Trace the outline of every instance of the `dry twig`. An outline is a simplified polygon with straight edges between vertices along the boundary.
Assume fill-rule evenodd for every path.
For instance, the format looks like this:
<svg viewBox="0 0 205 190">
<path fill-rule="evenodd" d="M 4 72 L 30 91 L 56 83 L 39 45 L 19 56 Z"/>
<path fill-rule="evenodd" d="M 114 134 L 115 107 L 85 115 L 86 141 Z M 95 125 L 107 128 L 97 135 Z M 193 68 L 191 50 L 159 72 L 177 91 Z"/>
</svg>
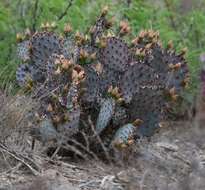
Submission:
<svg viewBox="0 0 205 190">
<path fill-rule="evenodd" d="M 66 8 L 63 13 L 60 13 L 62 14 L 58 17 L 58 21 L 62 20 L 64 16 L 66 16 L 67 13 L 69 9 L 73 4 L 73 0 L 70 0 Z"/>
<path fill-rule="evenodd" d="M 22 155 L 19 155 L 15 152 L 8 149 L 7 147 L 0 143 L 0 151 L 7 153 L 9 155 L 15 159 L 20 162 L 24 165 L 35 175 L 39 175 L 40 173 L 39 171 L 33 168 L 30 164 L 25 161 L 29 159 Z M 40 168 L 41 167 L 37 167 L 36 163 L 35 166 L 36 168 Z M 31 161 L 30 158 L 29 161 Z M 33 162 L 32 162 L 33 164 L 35 163 Z"/>
</svg>

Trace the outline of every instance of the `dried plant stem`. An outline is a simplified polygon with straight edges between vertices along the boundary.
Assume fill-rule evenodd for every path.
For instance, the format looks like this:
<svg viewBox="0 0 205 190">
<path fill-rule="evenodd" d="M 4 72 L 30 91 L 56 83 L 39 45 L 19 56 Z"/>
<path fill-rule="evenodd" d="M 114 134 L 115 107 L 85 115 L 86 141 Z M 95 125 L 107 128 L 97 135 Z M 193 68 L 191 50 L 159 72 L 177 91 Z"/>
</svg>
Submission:
<svg viewBox="0 0 205 190">
<path fill-rule="evenodd" d="M 58 21 L 62 20 L 64 16 L 66 16 L 67 13 L 69 9 L 73 4 L 73 0 L 70 0 L 66 8 L 63 13 L 60 13 L 62 14 L 58 17 Z"/>
<path fill-rule="evenodd" d="M 39 171 L 33 168 L 30 164 L 25 161 L 25 156 L 24 158 L 21 154 L 20 156 L 16 154 L 16 153 L 9 150 L 2 144 L 0 144 L 0 151 L 7 153 L 9 155 L 15 159 L 20 162 L 28 168 L 33 174 L 34 175 L 39 175 L 40 173 Z M 30 158 L 29 161 L 31 161 Z"/>
</svg>

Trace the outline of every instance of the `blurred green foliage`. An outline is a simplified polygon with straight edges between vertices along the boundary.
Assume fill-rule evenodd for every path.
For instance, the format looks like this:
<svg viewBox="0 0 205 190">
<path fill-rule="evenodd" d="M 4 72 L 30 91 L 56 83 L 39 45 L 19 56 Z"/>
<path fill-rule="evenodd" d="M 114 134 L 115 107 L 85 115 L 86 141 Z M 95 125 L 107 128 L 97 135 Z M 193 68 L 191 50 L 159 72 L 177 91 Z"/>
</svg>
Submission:
<svg viewBox="0 0 205 190">
<path fill-rule="evenodd" d="M 75 30 L 86 31 L 96 18 L 103 6 L 108 5 L 110 9 L 110 16 L 114 16 L 117 21 L 124 19 L 128 20 L 132 28 L 133 36 L 143 29 L 150 29 L 159 30 L 163 45 L 167 44 L 169 40 L 172 40 L 178 51 L 184 47 L 188 48 L 187 58 L 191 73 L 191 95 L 196 93 L 198 81 L 198 73 L 200 69 L 199 54 L 205 51 L 205 16 L 203 8 L 205 8 L 203 1 L 198 0 L 196 4 L 194 0 L 183 1 L 183 0 L 130 0 L 73 0 L 72 4 L 63 18 L 59 20 L 59 18 L 71 1 L 67 0 L 0 0 L 0 48 L 1 52 L 0 61 L 0 86 L 5 88 L 5 85 L 12 84 L 15 79 L 15 72 L 16 68 L 19 63 L 15 53 L 16 49 L 16 33 L 20 32 L 24 32 L 26 28 L 33 30 L 40 27 L 41 23 L 50 22 L 56 22 L 58 27 L 57 30 L 62 31 L 65 23 L 70 23 Z M 191 3 L 187 10 L 187 2 Z"/>
</svg>

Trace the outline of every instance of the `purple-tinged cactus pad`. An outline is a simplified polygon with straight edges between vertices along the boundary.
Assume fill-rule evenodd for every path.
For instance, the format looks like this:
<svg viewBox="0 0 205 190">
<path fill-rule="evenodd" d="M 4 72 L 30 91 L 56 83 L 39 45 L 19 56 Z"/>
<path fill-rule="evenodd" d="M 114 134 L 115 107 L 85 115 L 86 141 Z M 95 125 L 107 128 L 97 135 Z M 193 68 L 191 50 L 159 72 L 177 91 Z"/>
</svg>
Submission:
<svg viewBox="0 0 205 190">
<path fill-rule="evenodd" d="M 144 60 L 145 64 L 146 64 L 151 67 L 157 72 L 160 73 L 164 73 L 168 71 L 168 65 L 167 61 L 163 60 L 164 56 L 163 50 L 158 45 L 156 46 L 155 47 L 151 49 L 151 53 L 150 55 L 146 55 L 145 58 L 145 62 Z"/>
<path fill-rule="evenodd" d="M 130 53 L 127 44 L 121 39 L 119 39 L 115 37 L 110 37 L 112 38 L 108 38 L 106 42 L 106 47 L 101 49 L 99 57 L 100 57 L 100 61 L 104 67 L 106 67 L 114 71 L 123 72 L 127 69 L 129 62 L 130 57 Z"/>
<path fill-rule="evenodd" d="M 36 65 L 42 68 L 43 70 L 46 66 L 46 63 L 49 57 L 53 54 L 62 54 L 62 52 L 63 46 L 62 48 L 63 43 L 62 39 L 59 38 L 56 34 L 49 32 L 40 32 L 33 35 L 30 41 L 31 47 L 31 59 L 35 65 Z"/>
<path fill-rule="evenodd" d="M 135 120 L 136 118 L 143 119 L 140 117 L 146 117 L 146 113 L 150 111 L 152 112 L 156 112 L 160 114 L 161 114 L 163 110 L 166 103 L 166 101 L 164 97 L 163 92 L 162 90 L 145 87 L 146 88 L 140 88 L 138 92 L 134 95 L 133 99 L 130 104 L 129 107 L 129 112 L 132 119 L 133 120 Z"/>
<path fill-rule="evenodd" d="M 147 134 L 153 134 L 156 128 L 159 127 L 159 123 L 162 118 L 164 109 L 165 109 L 166 103 L 164 96 L 163 98 L 163 93 L 161 90 L 149 88 L 142 88 L 144 89 L 140 89 L 138 93 L 136 93 L 133 99 L 130 104 L 129 109 L 130 118 L 131 120 L 140 119 L 144 122 L 143 123 L 140 127 L 140 132 L 142 136 L 150 136 Z"/>
<path fill-rule="evenodd" d="M 75 105 L 75 98 L 76 100 L 78 96 L 78 92 L 77 85 L 73 84 L 72 83 L 67 94 L 66 100 L 66 104 L 65 104 L 67 109 L 70 110 L 74 108 L 75 107 L 74 103 Z"/>
<path fill-rule="evenodd" d="M 79 47 L 77 47 L 77 46 L 72 38 L 71 37 L 66 39 L 65 39 L 63 43 L 63 47 L 62 54 L 66 57 L 64 58 L 71 59 L 72 59 L 74 63 L 76 63 L 79 57 Z"/>
<path fill-rule="evenodd" d="M 97 73 L 94 69 L 89 66 L 86 66 L 85 69 L 85 74 L 86 76 L 83 87 L 85 88 L 85 92 L 83 94 L 83 100 L 85 100 L 87 102 L 92 102 L 97 101 L 95 100 L 101 96 L 100 89 L 100 79 Z"/>
<path fill-rule="evenodd" d="M 106 94 L 109 87 L 111 86 L 115 87 L 119 86 L 119 85 L 121 81 L 122 74 L 120 72 L 114 71 L 106 67 L 104 67 L 102 73 L 100 75 L 100 87 L 103 94 Z"/>
<path fill-rule="evenodd" d="M 17 68 L 16 75 L 16 79 L 19 86 L 24 87 L 28 84 L 28 82 L 33 80 L 32 77 L 32 66 L 28 64 L 22 64 Z"/>
<path fill-rule="evenodd" d="M 127 113 L 126 112 L 127 110 L 123 107 L 119 105 L 117 105 L 116 104 L 115 109 L 112 119 L 113 125 L 117 126 L 125 124 L 125 123 L 128 119 Z"/>
<path fill-rule="evenodd" d="M 67 121 L 63 123 L 58 125 L 57 129 L 64 137 L 69 137 L 77 133 L 79 130 L 80 113 L 80 108 L 78 107 L 74 108 L 72 110 L 68 111 L 68 121 Z"/>
<path fill-rule="evenodd" d="M 161 116 L 157 113 L 153 112 L 147 112 L 146 116 L 143 121 L 142 125 L 141 125 L 137 127 L 137 131 L 136 134 L 140 136 L 145 136 L 149 137 L 153 135 L 156 131 L 158 128 L 159 130 L 159 124 Z"/>
<path fill-rule="evenodd" d="M 150 67 L 144 64 L 138 63 L 137 62 L 130 66 L 129 68 L 125 73 L 122 78 L 121 83 L 121 89 L 123 96 L 123 97 L 127 103 L 130 102 L 134 94 L 136 94 L 139 90 L 139 88 L 144 87 L 156 88 L 158 89 L 163 88 L 163 86 L 165 86 L 164 82 L 166 81 L 162 80 L 163 75 L 158 74 Z"/>
<path fill-rule="evenodd" d="M 105 16 L 102 15 L 100 18 L 99 17 L 95 24 L 91 30 L 92 30 L 91 33 L 91 43 L 94 45 L 96 41 L 96 39 L 101 37 L 105 29 L 106 29 L 107 21 L 105 17 Z"/>
<path fill-rule="evenodd" d="M 186 85 L 184 84 L 187 79 L 188 77 L 189 79 L 189 72 L 187 64 L 183 56 L 179 55 L 178 55 L 174 52 L 165 52 L 164 59 L 164 60 L 162 61 L 167 62 L 168 66 L 170 66 L 170 64 L 175 65 L 173 66 L 180 65 L 180 67 L 175 69 L 170 69 L 169 67 L 169 71 L 167 73 L 167 80 L 166 78 L 167 83 L 166 87 L 169 89 L 174 87 L 176 91 L 176 92 L 180 93 L 184 87 Z"/>
</svg>

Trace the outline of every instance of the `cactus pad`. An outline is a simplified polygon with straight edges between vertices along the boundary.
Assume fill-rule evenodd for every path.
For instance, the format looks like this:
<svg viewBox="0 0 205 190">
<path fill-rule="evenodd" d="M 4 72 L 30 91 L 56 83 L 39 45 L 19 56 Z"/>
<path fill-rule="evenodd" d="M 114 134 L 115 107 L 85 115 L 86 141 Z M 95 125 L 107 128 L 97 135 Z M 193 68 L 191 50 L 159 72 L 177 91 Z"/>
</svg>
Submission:
<svg viewBox="0 0 205 190">
<path fill-rule="evenodd" d="M 107 67 L 111 70 L 122 72 L 126 70 L 129 63 L 130 55 L 130 53 L 127 45 L 124 41 L 120 39 L 115 37 L 111 37 L 106 40 L 106 47 L 101 49 L 100 56 L 100 61 L 103 65 L 103 66 Z"/>
<path fill-rule="evenodd" d="M 137 135 L 141 136 L 145 136 L 148 137 L 152 136 L 157 129 L 159 129 L 159 125 L 161 116 L 160 117 L 159 113 L 149 112 L 147 112 L 146 117 L 143 121 L 143 124 L 138 127 L 137 128 Z"/>
<path fill-rule="evenodd" d="M 29 40 L 25 41 L 24 41 L 18 44 L 17 51 L 17 55 L 22 61 L 26 61 L 30 59 L 30 44 Z"/>
<path fill-rule="evenodd" d="M 166 102 L 162 92 L 156 89 L 148 88 L 143 88 L 145 89 L 140 89 L 138 93 L 135 95 L 133 100 L 131 101 L 129 109 L 130 111 L 130 117 L 133 121 L 137 118 L 142 119 L 143 123 L 140 127 L 140 132 L 142 131 L 141 135 L 144 136 L 148 134 L 153 134 L 155 129 L 158 127 L 158 124 L 163 117 L 163 113 L 166 108 Z"/>
<path fill-rule="evenodd" d="M 138 92 L 135 95 L 132 101 L 131 101 L 129 109 L 130 109 L 130 115 L 133 121 L 134 120 L 137 118 L 139 118 L 143 120 L 144 117 L 146 117 L 146 112 L 152 111 L 150 112 L 156 112 L 160 114 L 165 107 L 166 101 L 164 98 L 164 96 L 163 92 L 157 89 L 155 89 L 144 87 L 146 88 L 140 88 Z M 142 98 L 143 96 L 143 100 Z"/>
<path fill-rule="evenodd" d="M 107 21 L 104 15 L 101 15 L 97 20 L 95 24 L 91 29 L 91 43 L 94 45 L 96 42 L 97 37 L 98 39 L 101 38 L 102 35 L 104 30 L 105 30 L 107 25 Z"/>
<path fill-rule="evenodd" d="M 69 137 L 77 133 L 79 129 L 80 114 L 80 110 L 78 106 L 77 108 L 73 108 L 72 110 L 67 112 L 68 117 L 68 121 L 63 122 L 65 123 L 59 124 L 59 125 L 57 129 L 64 137 Z"/>
<path fill-rule="evenodd" d="M 111 98 L 104 100 L 102 103 L 96 124 L 96 130 L 97 134 L 100 134 L 108 125 L 113 115 L 114 111 L 115 103 L 113 99 Z"/>
<path fill-rule="evenodd" d="M 127 124 L 119 128 L 116 132 L 112 141 L 112 143 L 115 147 L 116 146 L 123 144 L 128 144 L 129 139 L 132 139 L 134 136 L 134 132 L 136 129 L 137 128 L 133 125 L 131 124 Z"/>
<path fill-rule="evenodd" d="M 86 76 L 83 87 L 85 88 L 85 92 L 83 94 L 83 100 L 85 100 L 87 102 L 93 102 L 98 98 L 101 96 L 100 91 L 100 79 L 96 71 L 92 68 L 88 66 L 86 66 L 85 69 L 85 74 Z"/>
<path fill-rule="evenodd" d="M 68 59 L 72 59 L 74 63 L 76 63 L 78 59 L 79 55 L 79 49 L 72 38 L 71 37 L 66 39 L 65 39 L 63 43 L 63 47 L 62 54 Z"/>
<path fill-rule="evenodd" d="M 158 45 L 156 45 L 150 49 L 150 53 L 151 52 L 149 55 L 145 56 L 145 61 L 144 61 L 146 65 L 150 66 L 152 68 L 156 71 L 160 73 L 166 73 L 168 70 L 168 64 L 165 60 L 164 62 L 164 52 L 160 46 Z"/>
<path fill-rule="evenodd" d="M 119 105 L 116 105 L 115 108 L 114 114 L 112 118 L 112 121 L 115 126 L 118 126 L 124 124 L 128 119 L 127 112 L 126 114 L 126 109 L 123 107 Z"/>
<path fill-rule="evenodd" d="M 187 64 L 183 56 L 182 55 L 178 55 L 174 52 L 167 51 L 164 57 L 164 61 L 168 63 L 169 69 L 167 77 L 167 88 L 169 89 L 175 87 L 175 88 L 177 92 L 181 92 L 184 86 L 186 86 L 187 80 L 189 77 L 189 72 Z"/>
<path fill-rule="evenodd" d="M 126 102 L 130 102 L 134 94 L 135 95 L 139 90 L 139 88 L 148 86 L 151 87 L 159 89 L 166 85 L 162 83 L 166 82 L 161 78 L 164 77 L 159 74 L 161 73 L 158 74 L 150 67 L 146 65 L 139 63 L 133 63 L 133 65 L 129 67 L 129 68 L 125 73 L 122 78 L 121 88 L 123 96 Z"/>
<path fill-rule="evenodd" d="M 55 128 L 51 120 L 49 119 L 44 119 L 44 120 L 40 122 L 39 127 L 35 127 L 31 128 L 31 131 L 30 132 L 32 136 L 41 141 L 45 144 L 47 142 L 55 140 L 55 142 L 58 138 L 58 133 Z"/>
<path fill-rule="evenodd" d="M 103 94 L 107 93 L 108 88 L 111 86 L 119 86 L 120 80 L 121 82 L 121 77 L 122 77 L 121 73 L 120 73 L 116 71 L 111 70 L 108 68 L 104 67 L 102 73 L 100 75 L 100 80 L 101 78 L 100 83 L 102 85 L 100 85 L 102 93 L 105 93 Z"/>
<path fill-rule="evenodd" d="M 44 69 L 46 65 L 45 65 L 49 57 L 53 54 L 61 54 L 62 52 L 62 41 L 56 34 L 49 32 L 40 32 L 33 35 L 30 41 L 31 47 L 31 59 L 35 65 L 36 65 Z"/>
<path fill-rule="evenodd" d="M 67 94 L 66 103 L 66 105 L 65 103 L 67 109 L 70 110 L 72 110 L 75 106 L 75 105 L 77 102 L 78 94 L 78 90 L 76 85 L 75 84 L 71 84 L 71 85 Z"/>
<path fill-rule="evenodd" d="M 19 86 L 23 87 L 27 86 L 28 82 L 33 80 L 32 78 L 32 74 L 30 73 L 32 73 L 31 69 L 32 71 L 32 66 L 28 64 L 21 64 L 18 68 L 16 72 L 16 78 L 17 82 L 19 85 Z"/>
</svg>

